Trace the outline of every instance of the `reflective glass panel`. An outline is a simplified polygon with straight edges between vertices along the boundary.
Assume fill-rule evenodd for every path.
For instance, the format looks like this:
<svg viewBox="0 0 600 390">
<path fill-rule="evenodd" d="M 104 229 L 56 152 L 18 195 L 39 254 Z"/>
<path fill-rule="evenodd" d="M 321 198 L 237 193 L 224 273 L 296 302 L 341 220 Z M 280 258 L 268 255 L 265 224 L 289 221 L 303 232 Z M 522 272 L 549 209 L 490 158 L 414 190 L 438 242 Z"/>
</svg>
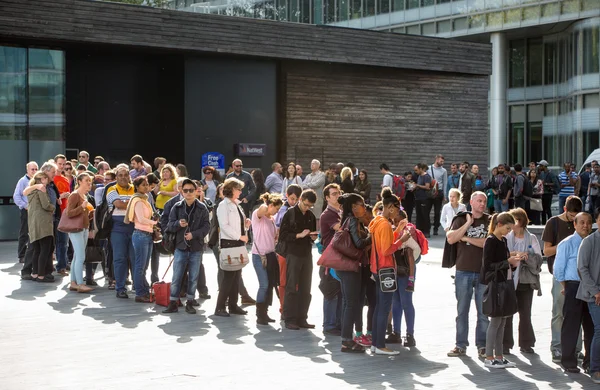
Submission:
<svg viewBox="0 0 600 390">
<path fill-rule="evenodd" d="M 524 77 L 525 55 L 525 41 L 523 40 L 510 41 L 509 71 L 510 72 L 509 81 L 509 87 L 524 87 L 525 83 Z"/>
<path fill-rule="evenodd" d="M 27 50 L 23 48 L 0 46 L 0 140 L 26 140 L 27 110 Z"/>
</svg>

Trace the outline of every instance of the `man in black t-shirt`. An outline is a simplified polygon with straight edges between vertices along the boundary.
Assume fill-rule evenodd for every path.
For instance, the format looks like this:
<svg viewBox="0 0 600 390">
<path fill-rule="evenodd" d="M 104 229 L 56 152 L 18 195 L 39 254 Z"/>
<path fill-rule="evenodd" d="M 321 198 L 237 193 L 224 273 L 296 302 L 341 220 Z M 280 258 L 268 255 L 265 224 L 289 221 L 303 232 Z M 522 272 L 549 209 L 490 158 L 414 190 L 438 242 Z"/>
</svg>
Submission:
<svg viewBox="0 0 600 390">
<path fill-rule="evenodd" d="M 416 223 L 416 227 L 423 232 L 426 238 L 430 238 L 430 221 L 429 214 L 431 207 L 431 200 L 429 196 L 429 192 L 431 188 L 432 178 L 427 172 L 428 167 L 425 163 L 420 163 L 415 166 L 415 171 L 418 176 L 416 183 L 414 192 L 416 211 L 417 216 Z"/>
<path fill-rule="evenodd" d="M 548 268 L 550 273 L 553 273 L 553 266 L 558 244 L 567 237 L 573 234 L 574 230 L 573 222 L 577 214 L 582 211 L 583 206 L 580 198 L 573 196 L 569 196 L 566 200 L 563 213 L 557 216 L 550 218 L 545 226 L 542 236 L 542 240 L 544 244 L 543 252 L 547 259 Z M 562 358 L 561 335 L 561 331 L 563 320 L 564 295 L 562 295 L 562 285 L 553 277 L 552 293 L 553 301 L 551 327 L 552 338 L 551 345 L 551 349 L 553 362 L 560 363 Z M 578 343 L 578 351 L 581 351 L 581 337 Z"/>
</svg>

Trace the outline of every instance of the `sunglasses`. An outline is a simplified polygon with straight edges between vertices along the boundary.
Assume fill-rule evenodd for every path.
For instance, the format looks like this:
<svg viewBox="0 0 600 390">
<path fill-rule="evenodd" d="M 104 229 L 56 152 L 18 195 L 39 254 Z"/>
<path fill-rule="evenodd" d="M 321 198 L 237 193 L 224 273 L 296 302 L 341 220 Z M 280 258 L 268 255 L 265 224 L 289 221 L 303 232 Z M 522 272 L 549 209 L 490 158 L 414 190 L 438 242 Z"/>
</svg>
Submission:
<svg viewBox="0 0 600 390">
<path fill-rule="evenodd" d="M 236 168 L 243 167 L 243 165 L 235 165 L 234 167 Z"/>
<path fill-rule="evenodd" d="M 209 172 L 204 172 L 205 175 L 212 174 L 212 172 L 208 171 Z"/>
<path fill-rule="evenodd" d="M 68 167 L 70 168 L 66 168 L 63 170 L 70 171 L 72 170 L 72 167 Z"/>
<path fill-rule="evenodd" d="M 82 155 L 80 155 L 79 158 L 86 158 L 86 156 Z"/>
<path fill-rule="evenodd" d="M 183 193 L 193 193 L 197 190 L 193 189 L 183 189 L 183 191 L 182 189 Z"/>
</svg>

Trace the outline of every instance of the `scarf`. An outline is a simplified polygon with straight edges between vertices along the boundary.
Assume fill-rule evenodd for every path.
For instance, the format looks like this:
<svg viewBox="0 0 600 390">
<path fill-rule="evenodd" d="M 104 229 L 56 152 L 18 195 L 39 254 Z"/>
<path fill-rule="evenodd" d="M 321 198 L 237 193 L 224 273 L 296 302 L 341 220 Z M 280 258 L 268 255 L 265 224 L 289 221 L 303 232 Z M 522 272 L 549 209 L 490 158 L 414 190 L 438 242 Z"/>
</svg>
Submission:
<svg viewBox="0 0 600 390">
<path fill-rule="evenodd" d="M 143 203 L 151 210 L 152 210 L 151 206 L 148 201 L 148 196 L 144 194 L 139 193 L 135 193 L 130 200 L 127 207 L 124 219 L 124 224 L 128 224 L 134 221 L 134 215 L 135 207 L 136 203 L 141 201 Z"/>
</svg>

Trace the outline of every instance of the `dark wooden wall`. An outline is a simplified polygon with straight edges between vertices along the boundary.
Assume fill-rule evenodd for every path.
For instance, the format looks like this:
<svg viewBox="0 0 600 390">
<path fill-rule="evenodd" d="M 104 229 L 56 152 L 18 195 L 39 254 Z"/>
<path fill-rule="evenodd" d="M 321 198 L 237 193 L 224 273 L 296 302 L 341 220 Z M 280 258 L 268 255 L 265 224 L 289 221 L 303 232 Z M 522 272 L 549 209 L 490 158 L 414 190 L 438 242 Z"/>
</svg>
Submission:
<svg viewBox="0 0 600 390">
<path fill-rule="evenodd" d="M 491 74 L 491 45 L 373 31 L 281 22 L 166 10 L 89 0 L 1 0 L 0 5 L 0 40 L 17 38 L 53 42 L 82 42 L 182 50 L 208 53 L 231 54 L 261 57 L 317 61 L 412 69 L 481 74 Z"/>
<path fill-rule="evenodd" d="M 285 80 L 286 96 L 284 149 L 282 153 L 285 161 L 296 161 L 308 170 L 312 158 L 319 159 L 325 168 L 331 163 L 352 161 L 360 169 L 367 169 L 374 189 L 379 189 L 382 177 L 378 166 L 385 161 L 394 173 L 402 173 L 411 169 L 419 162 L 432 164 L 437 153 L 445 154 L 448 171 L 451 162 L 466 161 L 479 165 L 481 172 L 487 172 L 488 150 L 487 96 L 488 77 L 445 73 L 399 70 L 390 69 L 373 72 L 366 68 L 329 65 L 286 64 L 281 77 Z"/>
</svg>

